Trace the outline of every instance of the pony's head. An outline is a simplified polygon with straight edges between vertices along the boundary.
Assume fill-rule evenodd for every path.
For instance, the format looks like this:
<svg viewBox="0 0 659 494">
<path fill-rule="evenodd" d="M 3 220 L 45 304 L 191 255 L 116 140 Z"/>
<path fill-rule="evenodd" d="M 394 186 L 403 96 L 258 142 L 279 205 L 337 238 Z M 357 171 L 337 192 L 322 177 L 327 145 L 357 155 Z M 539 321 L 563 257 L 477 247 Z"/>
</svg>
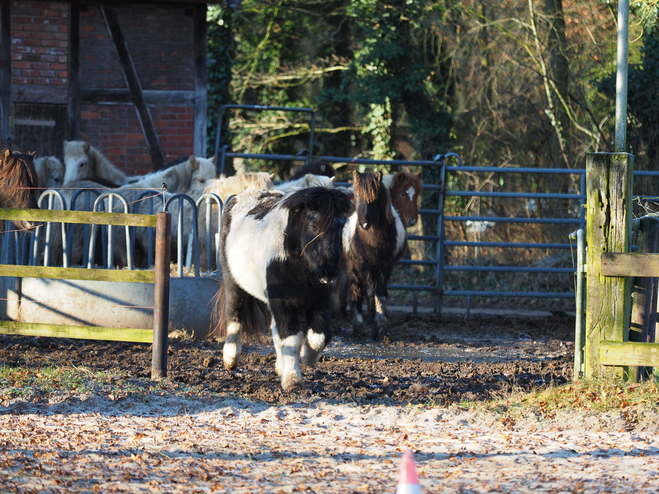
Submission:
<svg viewBox="0 0 659 494">
<path fill-rule="evenodd" d="M 94 177 L 94 172 L 91 161 L 90 154 L 91 145 L 85 141 L 71 141 L 63 140 L 64 158 L 64 164 L 65 170 L 64 181 L 65 183 L 82 180 L 90 179 Z"/>
<path fill-rule="evenodd" d="M 36 158 L 34 161 L 35 168 L 37 173 L 40 187 L 46 189 L 58 188 L 62 186 L 65 172 L 64 164 L 55 156 L 44 157 Z"/>
<path fill-rule="evenodd" d="M 208 159 L 207 158 L 191 156 L 189 162 L 192 172 L 190 183 L 187 190 L 190 192 L 203 192 L 209 182 L 216 177 L 215 157 Z"/>
<path fill-rule="evenodd" d="M 240 180 L 240 186 L 242 190 L 268 190 L 273 188 L 275 175 L 267 172 L 244 172 L 240 174 L 239 182 Z"/>
<path fill-rule="evenodd" d="M 382 181 L 383 177 L 382 172 L 378 171 L 373 173 L 360 173 L 354 169 L 353 174 L 354 192 L 355 210 L 357 214 L 357 222 L 360 229 L 365 230 L 369 230 L 374 224 L 389 223 L 392 221 L 392 216 L 388 191 Z"/>
<path fill-rule="evenodd" d="M 314 272 L 321 284 L 329 285 L 333 283 L 338 275 L 342 249 L 342 231 L 345 224 L 347 215 L 351 207 L 350 197 L 344 190 L 321 187 L 312 187 L 299 190 L 286 195 L 282 201 L 282 208 L 289 209 L 289 219 L 285 233 L 286 250 L 290 255 L 302 258 L 308 269 Z"/>
<path fill-rule="evenodd" d="M 39 188 L 38 177 L 34 164 L 35 153 L 23 153 L 12 151 L 7 148 L 0 151 L 0 207 L 6 208 L 29 209 L 38 209 L 37 199 L 39 194 Z M 14 221 L 17 227 L 30 229 L 39 225 L 28 221 Z"/>
<path fill-rule="evenodd" d="M 407 227 L 414 226 L 418 221 L 418 199 L 422 194 L 422 184 L 418 175 L 412 173 L 401 171 L 393 175 L 389 175 L 383 179 L 385 184 L 389 190 L 392 204 L 399 214 L 402 222 Z"/>
<path fill-rule="evenodd" d="M 304 180 L 304 187 L 312 187 L 316 186 L 329 188 L 334 187 L 335 177 L 330 177 L 326 175 L 309 174 L 310 173 L 305 175 Z"/>
</svg>

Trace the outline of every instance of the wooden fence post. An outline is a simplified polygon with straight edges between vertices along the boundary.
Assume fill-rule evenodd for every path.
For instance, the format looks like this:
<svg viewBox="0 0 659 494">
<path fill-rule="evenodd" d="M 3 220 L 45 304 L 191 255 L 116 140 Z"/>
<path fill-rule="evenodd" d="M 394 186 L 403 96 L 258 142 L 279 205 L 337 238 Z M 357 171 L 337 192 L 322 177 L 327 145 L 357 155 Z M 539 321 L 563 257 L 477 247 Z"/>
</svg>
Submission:
<svg viewBox="0 0 659 494">
<path fill-rule="evenodd" d="M 631 279 L 626 277 L 617 278 L 601 276 L 601 253 L 617 252 L 630 252 L 631 240 L 631 218 L 633 174 L 633 155 L 625 153 L 595 153 L 587 155 L 586 166 L 587 200 L 587 243 L 588 247 L 587 274 L 585 365 L 585 377 L 592 378 L 603 374 L 604 370 L 600 364 L 600 342 L 604 340 L 625 342 L 628 334 L 631 306 Z M 616 374 L 622 377 L 622 369 L 618 368 Z"/>
<path fill-rule="evenodd" d="M 632 297 L 631 320 L 630 324 L 629 341 L 638 342 L 654 342 L 655 333 L 657 302 L 657 278 L 641 277 L 634 279 Z M 638 247 L 640 253 L 657 253 L 659 246 L 659 217 L 645 216 L 640 219 Z M 633 367 L 630 371 L 630 377 L 636 382 L 647 379 L 652 375 L 652 367 Z"/>
<path fill-rule="evenodd" d="M 154 290 L 154 318 L 151 380 L 167 377 L 167 359 L 169 312 L 170 269 L 171 255 L 171 214 L 167 212 L 158 212 L 157 216 L 156 237 L 155 279 Z"/>
</svg>

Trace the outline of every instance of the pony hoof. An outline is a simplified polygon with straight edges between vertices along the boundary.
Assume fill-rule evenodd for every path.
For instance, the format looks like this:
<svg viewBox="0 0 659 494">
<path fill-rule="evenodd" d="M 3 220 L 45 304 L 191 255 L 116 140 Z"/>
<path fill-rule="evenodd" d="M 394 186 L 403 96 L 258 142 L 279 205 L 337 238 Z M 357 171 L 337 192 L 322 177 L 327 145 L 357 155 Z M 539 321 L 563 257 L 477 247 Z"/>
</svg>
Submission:
<svg viewBox="0 0 659 494">
<path fill-rule="evenodd" d="M 282 380 L 281 384 L 284 391 L 288 392 L 295 390 L 300 390 L 305 388 L 304 382 L 302 378 L 294 374 Z"/>
<path fill-rule="evenodd" d="M 223 351 L 223 360 L 225 368 L 230 371 L 235 369 L 238 364 L 240 356 L 240 349 L 233 343 L 225 343 Z"/>
<path fill-rule="evenodd" d="M 224 365 L 227 371 L 232 371 L 237 368 L 238 364 L 238 360 L 237 359 L 233 361 L 230 361 L 224 360 Z"/>
</svg>

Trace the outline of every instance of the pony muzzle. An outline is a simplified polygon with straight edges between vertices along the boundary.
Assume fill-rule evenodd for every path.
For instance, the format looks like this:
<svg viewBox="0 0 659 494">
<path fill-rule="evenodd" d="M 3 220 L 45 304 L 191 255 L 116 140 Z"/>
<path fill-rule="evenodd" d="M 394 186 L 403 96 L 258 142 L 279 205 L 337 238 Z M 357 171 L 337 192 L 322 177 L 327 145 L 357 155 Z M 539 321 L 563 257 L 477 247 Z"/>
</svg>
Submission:
<svg viewBox="0 0 659 494">
<path fill-rule="evenodd" d="M 317 267 L 317 274 L 319 278 L 320 283 L 326 285 L 332 285 L 335 283 L 338 276 L 338 269 L 333 267 Z"/>
</svg>

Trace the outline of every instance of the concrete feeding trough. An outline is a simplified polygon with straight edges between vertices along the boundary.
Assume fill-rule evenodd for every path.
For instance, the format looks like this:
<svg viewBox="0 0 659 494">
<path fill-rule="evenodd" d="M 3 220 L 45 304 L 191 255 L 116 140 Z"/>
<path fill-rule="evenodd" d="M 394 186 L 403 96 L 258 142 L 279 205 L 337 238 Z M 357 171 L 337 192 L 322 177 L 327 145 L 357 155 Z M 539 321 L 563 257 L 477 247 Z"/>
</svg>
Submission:
<svg viewBox="0 0 659 494">
<path fill-rule="evenodd" d="M 0 277 L 0 318 L 19 322 L 126 328 L 153 328 L 154 284 L 140 283 L 113 282 L 32 278 Z M 213 306 L 213 298 L 222 282 L 216 278 L 174 278 L 170 279 L 169 312 L 169 331 L 181 330 L 202 340 L 208 334 Z"/>
</svg>

